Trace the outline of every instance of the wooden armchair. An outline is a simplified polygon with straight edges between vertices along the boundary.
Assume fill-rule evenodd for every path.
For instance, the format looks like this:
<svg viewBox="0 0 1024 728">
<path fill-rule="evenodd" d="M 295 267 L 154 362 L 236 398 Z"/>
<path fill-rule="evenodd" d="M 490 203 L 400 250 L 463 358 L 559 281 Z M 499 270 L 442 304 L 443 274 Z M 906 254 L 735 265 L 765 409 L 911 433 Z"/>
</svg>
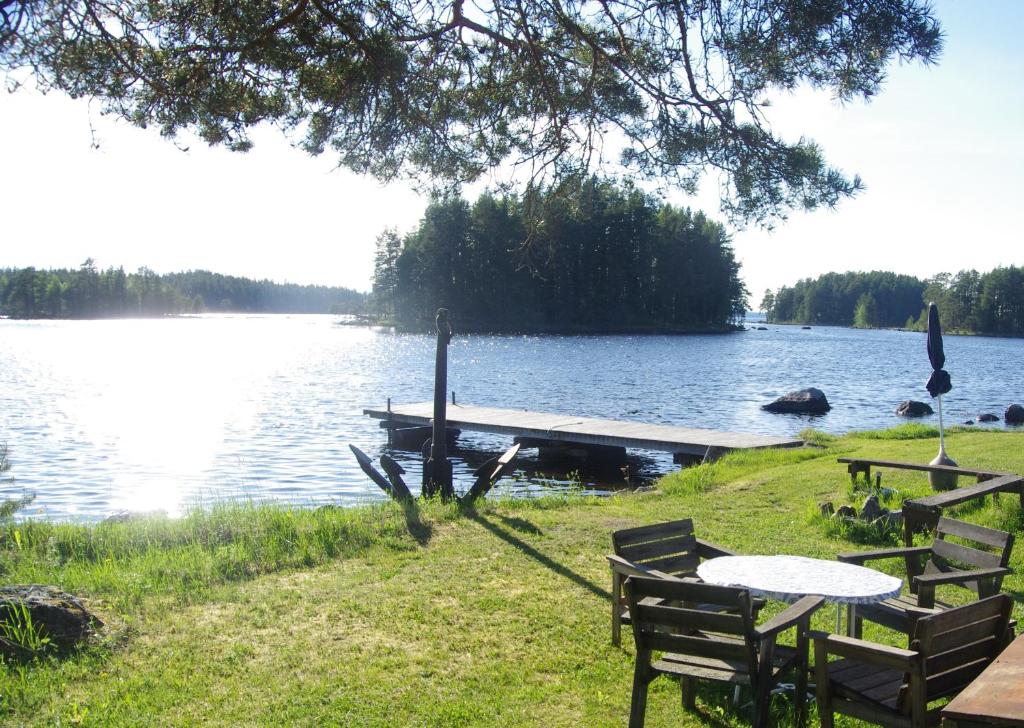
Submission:
<svg viewBox="0 0 1024 728">
<path fill-rule="evenodd" d="M 1013 534 L 943 517 L 939 520 L 932 545 L 843 554 L 837 556 L 840 561 L 863 565 L 866 561 L 885 558 L 902 557 L 906 560 L 910 593 L 874 604 L 857 606 L 849 628 L 851 635 L 859 637 L 862 633 L 862 620 L 867 619 L 909 635 L 913 632 L 914 624 L 919 618 L 950 608 L 950 604 L 935 600 L 936 586 L 951 585 L 976 592 L 981 599 L 998 593 L 1004 576 L 1011 573 L 1008 564 L 1014 540 Z M 970 542 L 971 546 L 949 541 L 948 536 Z"/>
<path fill-rule="evenodd" d="M 833 713 L 838 712 L 881 725 L 913 728 L 940 725 L 940 707 L 928 709 L 932 701 L 957 693 L 974 680 L 1001 651 L 1007 640 L 1008 625 L 1013 602 L 1008 595 L 1000 594 L 967 605 L 922 617 L 916 621 L 909 649 L 894 648 L 854 638 L 815 632 L 810 633 L 814 642 L 816 693 L 822 728 L 833 728 Z M 843 659 L 828 662 L 829 654 Z"/>
<path fill-rule="evenodd" d="M 810 616 L 825 602 L 821 596 L 805 597 L 760 626 L 755 626 L 753 603 L 748 590 L 673 579 L 631 576 L 624 583 L 636 646 L 636 657 L 629 728 L 643 728 L 649 683 L 661 673 L 680 677 L 683 706 L 693 708 L 695 699 L 694 680 L 701 679 L 751 687 L 754 694 L 754 728 L 767 726 L 770 691 L 788 669 L 795 669 L 798 722 L 802 726 L 806 717 L 808 630 Z M 796 628 L 796 649 L 775 644 L 779 633 Z M 712 605 L 718 609 L 695 608 L 695 604 Z M 662 652 L 660 659 L 654 659 L 654 651 Z"/>
<path fill-rule="evenodd" d="M 612 644 L 619 645 L 621 641 L 621 623 L 630 623 L 630 615 L 623 589 L 623 581 L 630 576 L 651 576 L 680 578 L 691 577 L 696 579 L 696 569 L 701 560 L 720 556 L 735 555 L 733 552 L 695 537 L 692 518 L 620 530 L 612 534 L 613 554 L 607 557 L 612 574 Z M 757 600 L 756 607 L 763 606 L 763 600 Z"/>
</svg>

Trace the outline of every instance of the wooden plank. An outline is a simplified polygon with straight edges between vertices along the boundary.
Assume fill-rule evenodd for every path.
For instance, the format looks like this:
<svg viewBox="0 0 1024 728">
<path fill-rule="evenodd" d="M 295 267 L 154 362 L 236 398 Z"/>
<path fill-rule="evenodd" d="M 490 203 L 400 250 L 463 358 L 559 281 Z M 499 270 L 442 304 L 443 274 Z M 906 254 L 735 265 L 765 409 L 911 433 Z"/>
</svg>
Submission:
<svg viewBox="0 0 1024 728">
<path fill-rule="evenodd" d="M 959 564 L 967 564 L 977 568 L 988 568 L 1002 566 L 1002 554 L 990 553 L 942 539 L 936 539 L 932 545 L 932 552 L 934 556 L 947 561 Z"/>
<path fill-rule="evenodd" d="M 1013 539 L 1012 534 L 963 521 L 947 518 L 941 518 L 937 526 L 937 532 L 939 532 L 974 541 L 1002 551 L 1006 548 L 1008 538 Z"/>
<path fill-rule="evenodd" d="M 685 554 L 692 557 L 696 554 L 696 537 L 691 534 L 687 536 L 679 536 L 658 541 L 649 542 L 623 547 L 617 550 L 618 554 L 632 562 L 642 562 L 655 558 L 681 554 Z"/>
<path fill-rule="evenodd" d="M 968 486 L 947 491 L 933 495 L 906 501 L 904 505 L 921 510 L 937 510 L 997 492 L 1004 491 L 1020 491 L 1024 485 L 1024 478 L 1014 474 L 1006 474 L 999 477 L 984 481 Z"/>
<path fill-rule="evenodd" d="M 696 570 L 700 562 L 699 557 L 694 553 L 685 553 L 646 560 L 641 565 L 645 568 L 675 575 L 686 574 L 696 574 Z"/>
<path fill-rule="evenodd" d="M 862 458 L 840 457 L 837 462 L 845 464 L 852 464 L 858 466 L 857 470 L 863 471 L 871 467 L 886 467 L 896 469 L 903 469 L 927 472 L 938 472 L 983 478 L 998 477 L 1007 474 L 1002 472 L 974 469 L 957 466 L 923 464 L 897 461 L 878 460 Z"/>
<path fill-rule="evenodd" d="M 709 450 L 751 449 L 773 447 L 796 447 L 804 445 L 800 439 L 661 425 L 652 425 L 639 422 L 611 420 L 460 404 L 447 406 L 447 422 L 450 427 L 520 437 L 531 437 L 575 443 L 633 448 L 703 456 Z M 401 424 L 422 425 L 429 424 L 433 414 L 433 402 L 423 402 L 414 404 L 393 406 L 388 410 L 364 409 L 364 415 Z"/>
<path fill-rule="evenodd" d="M 646 626 L 655 625 L 670 628 L 684 628 L 678 631 L 698 630 L 744 636 L 747 630 L 747 624 L 740 615 L 734 614 L 673 606 L 661 603 L 655 604 L 638 604 L 637 613 Z"/>
<path fill-rule="evenodd" d="M 643 630 L 637 641 L 643 649 L 660 650 L 666 652 L 671 652 L 729 661 L 750 660 L 750 652 L 746 643 L 742 641 L 728 641 L 709 638 Z"/>
<path fill-rule="evenodd" d="M 962 645 L 948 651 L 930 655 L 926 659 L 926 675 L 937 675 L 955 667 L 980 659 L 989 659 L 999 651 L 996 636 L 989 636 L 981 640 Z"/>
<path fill-rule="evenodd" d="M 644 542 L 655 541 L 674 536 L 694 534 L 693 520 L 689 518 L 680 520 L 623 529 L 613 532 L 612 536 L 614 548 L 620 548 Z"/>
</svg>

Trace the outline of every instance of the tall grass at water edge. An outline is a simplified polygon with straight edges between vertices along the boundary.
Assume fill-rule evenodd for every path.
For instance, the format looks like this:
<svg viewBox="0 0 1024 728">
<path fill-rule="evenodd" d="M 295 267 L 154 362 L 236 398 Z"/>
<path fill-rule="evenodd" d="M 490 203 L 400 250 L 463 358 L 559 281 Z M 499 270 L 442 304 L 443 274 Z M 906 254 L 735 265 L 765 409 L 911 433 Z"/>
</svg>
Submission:
<svg viewBox="0 0 1024 728">
<path fill-rule="evenodd" d="M 314 510 L 281 505 L 232 502 L 193 511 L 178 520 L 157 514 L 115 522 L 74 524 L 33 521 L 0 523 L 0 583 L 56 583 L 69 592 L 83 592 L 103 598 L 115 610 L 135 610 L 143 604 L 147 595 L 172 595 L 185 603 L 204 599 L 213 585 L 242 580 L 285 569 L 310 568 L 335 559 L 355 556 L 374 544 L 397 550 L 411 549 L 407 516 L 396 503 L 373 504 L 355 508 L 322 508 Z M 431 508 L 431 518 L 446 520 L 454 515 L 454 510 L 437 505 Z"/>
</svg>

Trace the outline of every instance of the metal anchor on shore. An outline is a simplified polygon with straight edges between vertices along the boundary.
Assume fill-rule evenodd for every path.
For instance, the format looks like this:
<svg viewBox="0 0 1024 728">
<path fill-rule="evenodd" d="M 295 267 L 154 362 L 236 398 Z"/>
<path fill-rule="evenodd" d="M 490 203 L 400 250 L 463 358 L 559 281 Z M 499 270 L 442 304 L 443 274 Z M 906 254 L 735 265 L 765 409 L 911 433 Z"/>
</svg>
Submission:
<svg viewBox="0 0 1024 728">
<path fill-rule="evenodd" d="M 472 487 L 462 496 L 456 496 L 452 481 L 452 465 L 447 456 L 447 405 L 446 401 L 447 381 L 447 351 L 453 332 L 447 308 L 438 308 L 435 320 L 437 339 L 435 364 L 434 401 L 432 425 L 432 437 L 424 443 L 424 458 L 421 493 L 423 497 L 441 496 L 442 500 L 457 500 L 461 503 L 470 503 L 484 496 L 511 467 L 514 459 L 520 448 L 520 444 L 515 444 L 500 456 L 488 460 L 474 472 L 476 479 Z M 386 454 L 381 455 L 380 462 L 387 476 L 382 475 L 374 466 L 371 459 L 356 446 L 349 444 L 363 472 L 388 495 L 398 501 L 410 501 L 414 497 L 401 476 L 406 472 L 398 462 Z"/>
</svg>

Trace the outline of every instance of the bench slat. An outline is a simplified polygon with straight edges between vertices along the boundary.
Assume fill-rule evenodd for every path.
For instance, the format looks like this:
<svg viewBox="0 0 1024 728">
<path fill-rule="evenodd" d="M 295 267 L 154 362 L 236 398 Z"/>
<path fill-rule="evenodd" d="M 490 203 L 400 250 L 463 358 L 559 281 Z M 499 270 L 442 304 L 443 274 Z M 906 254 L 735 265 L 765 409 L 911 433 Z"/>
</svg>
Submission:
<svg viewBox="0 0 1024 728">
<path fill-rule="evenodd" d="M 1024 480 L 1020 475 L 1006 474 L 994 479 L 983 481 L 972 485 L 906 501 L 904 505 L 921 510 L 936 510 L 994 493 L 1004 491 L 1020 491 Z"/>
</svg>

